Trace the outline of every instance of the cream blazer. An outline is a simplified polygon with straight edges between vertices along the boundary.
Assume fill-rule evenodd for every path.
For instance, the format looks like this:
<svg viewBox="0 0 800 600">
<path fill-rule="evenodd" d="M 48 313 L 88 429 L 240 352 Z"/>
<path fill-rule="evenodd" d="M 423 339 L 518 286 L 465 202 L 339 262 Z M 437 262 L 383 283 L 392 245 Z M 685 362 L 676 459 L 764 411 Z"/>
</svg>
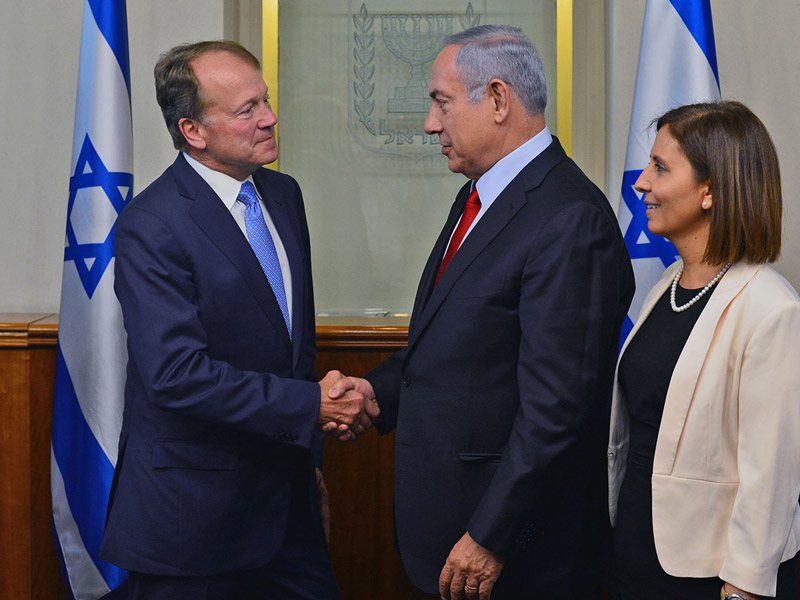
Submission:
<svg viewBox="0 0 800 600">
<path fill-rule="evenodd" d="M 653 534 L 659 563 L 669 575 L 684 577 L 717 577 L 754 594 L 775 595 L 778 564 L 796 554 L 800 546 L 800 365 L 800 298 L 790 284 L 769 266 L 736 263 L 725 273 L 690 333 L 671 377 L 657 440 L 652 479 Z M 615 526 L 619 492 L 625 472 L 629 439 L 629 417 L 615 377 L 608 454 L 610 519 Z M 622 351 L 671 283 L 680 263 L 673 264 L 646 298 L 641 313 Z"/>
</svg>

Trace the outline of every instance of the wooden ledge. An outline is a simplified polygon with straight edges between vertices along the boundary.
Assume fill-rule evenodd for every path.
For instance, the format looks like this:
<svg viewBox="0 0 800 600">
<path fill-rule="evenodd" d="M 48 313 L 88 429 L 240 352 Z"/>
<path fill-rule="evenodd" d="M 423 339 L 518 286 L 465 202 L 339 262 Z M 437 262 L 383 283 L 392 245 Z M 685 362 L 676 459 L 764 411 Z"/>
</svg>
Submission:
<svg viewBox="0 0 800 600">
<path fill-rule="evenodd" d="M 58 318 L 56 314 L 40 313 L 0 313 L 0 348 L 15 347 L 55 346 L 57 342 L 57 329 Z"/>
<path fill-rule="evenodd" d="M 390 350 L 401 349 L 407 345 L 409 317 L 317 317 L 317 347 L 322 348 L 331 348 L 377 350 L 381 349 Z M 45 313 L 0 313 L 0 348 L 39 347 L 56 346 L 58 333 L 58 315 Z"/>
<path fill-rule="evenodd" d="M 316 335 L 317 335 L 317 348 L 367 349 L 386 349 L 391 350 L 404 348 L 407 344 L 408 336 L 408 317 L 317 317 Z"/>
</svg>

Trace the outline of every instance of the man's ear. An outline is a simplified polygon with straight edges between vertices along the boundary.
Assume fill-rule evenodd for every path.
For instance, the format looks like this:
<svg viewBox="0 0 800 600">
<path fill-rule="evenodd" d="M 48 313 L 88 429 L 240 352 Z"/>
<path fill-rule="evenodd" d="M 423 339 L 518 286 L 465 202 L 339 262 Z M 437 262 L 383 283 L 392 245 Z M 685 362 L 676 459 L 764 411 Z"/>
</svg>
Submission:
<svg viewBox="0 0 800 600">
<path fill-rule="evenodd" d="M 495 78 L 489 82 L 487 90 L 492 106 L 495 122 L 500 123 L 504 122 L 508 116 L 511 98 L 511 89 L 507 83 L 499 79 Z"/>
<path fill-rule="evenodd" d="M 178 125 L 181 132 L 189 145 L 198 150 L 204 150 L 206 147 L 206 142 L 204 138 L 203 127 L 201 123 L 193 119 L 183 118 L 179 120 Z"/>
</svg>

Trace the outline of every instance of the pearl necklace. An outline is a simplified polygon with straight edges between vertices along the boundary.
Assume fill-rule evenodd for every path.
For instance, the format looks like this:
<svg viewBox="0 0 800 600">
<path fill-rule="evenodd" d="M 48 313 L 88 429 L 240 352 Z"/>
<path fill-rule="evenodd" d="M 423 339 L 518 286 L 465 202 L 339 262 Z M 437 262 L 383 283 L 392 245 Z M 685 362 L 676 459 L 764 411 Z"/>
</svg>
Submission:
<svg viewBox="0 0 800 600">
<path fill-rule="evenodd" d="M 683 265 L 681 265 L 672 282 L 670 294 L 670 304 L 673 311 L 677 313 L 685 311 L 692 306 L 706 294 L 723 276 L 732 265 L 729 261 L 721 270 L 708 284 L 687 303 L 679 307 L 676 303 L 676 290 L 678 283 L 683 271 Z"/>
</svg>

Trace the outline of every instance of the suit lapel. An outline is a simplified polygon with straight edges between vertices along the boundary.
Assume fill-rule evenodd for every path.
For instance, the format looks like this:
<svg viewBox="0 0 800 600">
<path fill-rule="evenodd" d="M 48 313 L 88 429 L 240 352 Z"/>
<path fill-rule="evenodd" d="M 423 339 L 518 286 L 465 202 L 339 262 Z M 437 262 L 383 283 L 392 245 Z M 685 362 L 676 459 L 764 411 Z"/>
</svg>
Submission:
<svg viewBox="0 0 800 600">
<path fill-rule="evenodd" d="M 416 319 L 423 310 L 431 295 L 437 274 L 451 235 L 463 212 L 470 190 L 470 183 L 467 183 L 458 193 L 452 207 L 445 224 L 437 240 L 429 257 L 420 280 L 412 312 L 412 318 L 409 328 L 409 336 L 413 337 Z"/>
<path fill-rule="evenodd" d="M 267 317 L 275 329 L 284 333 L 284 342 L 290 349 L 290 342 L 283 317 L 272 290 L 255 254 L 230 213 L 220 199 L 193 168 L 180 155 L 173 165 L 176 171 L 176 178 L 181 194 L 193 200 L 193 204 L 189 211 L 194 222 L 231 262 L 240 273 Z"/>
<path fill-rule="evenodd" d="M 408 347 L 412 348 L 450 291 L 469 266 L 505 227 L 528 200 L 528 192 L 539 186 L 548 172 L 567 157 L 555 136 L 551 145 L 529 163 L 505 188 L 467 236 L 434 289 L 433 282 L 450 236 L 461 214 L 469 192 L 469 185 L 462 188 L 426 267 L 420 284 L 410 326 Z M 431 290 L 426 302 L 421 305 L 420 300 L 425 290 Z"/>
<path fill-rule="evenodd" d="M 759 269 L 759 265 L 737 263 L 723 276 L 697 320 L 687 340 L 675 366 L 669 385 L 659 433 L 654 461 L 654 472 L 663 473 L 671 473 L 686 418 L 693 400 L 695 389 L 723 312 L 742 290 Z M 638 320 L 643 321 L 646 314 Z"/>
</svg>

